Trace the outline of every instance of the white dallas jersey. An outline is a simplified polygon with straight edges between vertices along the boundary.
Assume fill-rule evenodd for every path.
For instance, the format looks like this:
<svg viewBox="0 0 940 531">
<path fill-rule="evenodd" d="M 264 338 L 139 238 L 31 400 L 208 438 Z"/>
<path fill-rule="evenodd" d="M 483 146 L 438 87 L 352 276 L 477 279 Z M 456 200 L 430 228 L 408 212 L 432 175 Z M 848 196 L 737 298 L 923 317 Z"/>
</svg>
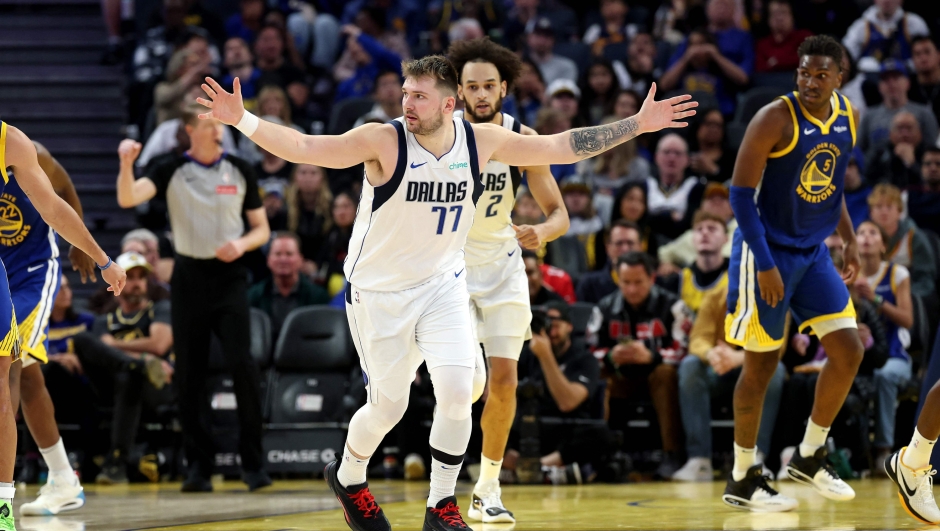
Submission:
<svg viewBox="0 0 940 531">
<path fill-rule="evenodd" d="M 475 206 L 482 190 L 482 184 L 479 179 L 479 161 L 473 132 L 469 123 L 454 116 L 455 142 L 450 151 L 438 159 L 420 145 L 414 135 L 406 130 L 403 117 L 390 122 L 397 129 L 399 154 L 394 174 L 386 184 L 374 187 L 364 178 L 361 198 L 343 270 L 350 284 L 363 290 L 387 292 L 400 291 L 416 287 L 446 271 L 459 270 L 464 262 L 463 248 L 474 217 Z"/>
<path fill-rule="evenodd" d="M 493 262 L 514 249 L 518 247 L 511 218 L 516 193 L 522 177 L 519 169 L 494 160 L 489 160 L 480 175 L 484 190 L 479 200 L 473 223 L 465 247 L 467 265 L 474 266 Z M 517 133 L 521 133 L 521 123 L 508 114 L 502 113 L 502 126 Z M 455 116 L 463 116 L 462 111 L 458 111 Z"/>
</svg>

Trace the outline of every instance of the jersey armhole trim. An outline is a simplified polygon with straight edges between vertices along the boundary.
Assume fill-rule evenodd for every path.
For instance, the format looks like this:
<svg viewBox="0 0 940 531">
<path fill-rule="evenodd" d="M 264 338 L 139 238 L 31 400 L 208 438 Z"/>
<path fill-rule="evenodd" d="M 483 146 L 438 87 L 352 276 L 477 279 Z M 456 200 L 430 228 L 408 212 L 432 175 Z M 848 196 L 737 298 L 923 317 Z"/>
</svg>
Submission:
<svg viewBox="0 0 940 531">
<path fill-rule="evenodd" d="M 474 132 L 470 123 L 466 120 L 462 120 L 463 125 L 466 133 L 466 140 L 470 161 L 470 168 L 474 183 L 472 199 L 475 206 L 481 196 L 484 188 L 480 175 L 479 159 Z"/>
<path fill-rule="evenodd" d="M 849 123 L 849 126 L 852 138 L 852 143 L 853 149 L 856 145 L 856 127 L 853 107 L 848 97 L 842 95 L 845 101 L 844 102 Z"/>
<path fill-rule="evenodd" d="M 0 120 L 0 174 L 3 178 L 5 184 L 9 182 L 9 177 L 6 168 L 7 167 L 5 159 L 7 132 L 7 123 Z"/>
<path fill-rule="evenodd" d="M 515 198 L 522 180 L 522 173 L 518 166 L 510 166 L 510 176 L 512 183 L 513 198 Z M 521 122 L 513 117 L 513 121 L 511 129 L 514 133 L 521 134 Z"/>
<path fill-rule="evenodd" d="M 390 179 L 385 183 L 374 188 L 374 197 L 372 205 L 372 212 L 376 211 L 395 194 L 403 179 L 407 164 L 407 142 L 403 124 L 396 120 L 388 122 L 395 127 L 398 135 L 398 157 L 394 173 Z"/>
<path fill-rule="evenodd" d="M 789 145 L 780 151 L 772 152 L 768 155 L 768 158 L 780 158 L 790 153 L 796 146 L 798 142 L 800 133 L 796 110 L 790 98 L 785 95 L 779 97 L 788 105 L 793 125 L 793 133 L 791 141 Z"/>
</svg>

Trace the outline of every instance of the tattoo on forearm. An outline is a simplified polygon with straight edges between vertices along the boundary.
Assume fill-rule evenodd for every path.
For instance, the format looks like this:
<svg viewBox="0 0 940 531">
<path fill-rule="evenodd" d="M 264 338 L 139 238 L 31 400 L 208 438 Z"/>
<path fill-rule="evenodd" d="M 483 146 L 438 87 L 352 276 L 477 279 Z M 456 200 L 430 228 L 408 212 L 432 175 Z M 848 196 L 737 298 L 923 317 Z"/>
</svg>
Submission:
<svg viewBox="0 0 940 531">
<path fill-rule="evenodd" d="M 638 136 L 638 125 L 634 116 L 611 124 L 577 129 L 570 131 L 570 142 L 572 150 L 577 156 L 590 156 L 604 151 Z"/>
</svg>

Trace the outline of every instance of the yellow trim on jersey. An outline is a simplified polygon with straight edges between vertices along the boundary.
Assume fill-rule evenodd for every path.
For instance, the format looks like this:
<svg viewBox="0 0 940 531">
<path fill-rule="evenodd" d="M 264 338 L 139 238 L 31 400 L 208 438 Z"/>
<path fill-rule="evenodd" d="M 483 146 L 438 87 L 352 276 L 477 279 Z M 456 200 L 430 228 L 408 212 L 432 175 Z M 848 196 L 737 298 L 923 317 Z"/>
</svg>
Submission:
<svg viewBox="0 0 940 531">
<path fill-rule="evenodd" d="M 735 313 L 726 315 L 725 324 L 725 341 L 730 344 L 749 350 L 759 352 L 778 350 L 784 343 L 784 339 L 774 340 L 769 335 L 760 323 L 756 307 L 747 322 L 743 339 L 737 339 L 732 334 L 733 322 L 739 317 L 740 305 L 740 295 Z M 753 345 L 756 341 L 756 347 Z"/>
<path fill-rule="evenodd" d="M 20 344 L 16 318 L 14 310 L 8 331 L 0 343 L 0 357 L 12 356 L 14 361 L 20 358 Z"/>
<path fill-rule="evenodd" d="M 789 154 L 796 146 L 798 142 L 800 132 L 798 119 L 795 108 L 789 98 L 785 96 L 779 96 L 788 105 L 793 123 L 793 135 L 790 144 L 782 150 L 775 152 L 771 152 L 768 156 L 768 158 L 778 158 Z"/>
<path fill-rule="evenodd" d="M 846 115 L 848 119 L 849 123 L 850 130 L 852 138 L 852 144 L 854 149 L 856 142 L 856 127 L 853 109 L 850 101 L 848 97 L 842 95 L 842 97 L 845 101 L 846 111 Z"/>
<path fill-rule="evenodd" d="M 817 316 L 807 320 L 800 324 L 799 331 L 801 333 L 809 327 L 822 322 L 843 318 L 849 318 L 856 319 L 856 313 L 851 298 L 849 298 L 847 305 L 843 310 L 839 312 Z"/>
<path fill-rule="evenodd" d="M 837 93 L 834 91 L 829 101 L 832 107 L 832 111 L 830 116 L 825 123 L 811 115 L 803 105 L 798 96 L 794 98 L 799 106 L 805 118 L 811 123 L 820 128 L 821 134 L 825 135 L 829 135 L 829 130 L 840 114 L 841 109 L 840 100 Z M 795 96 L 798 92 L 794 92 Z"/>
<path fill-rule="evenodd" d="M 726 315 L 725 324 L 725 339 L 728 343 L 756 352 L 770 351 L 778 349 L 783 345 L 784 338 L 774 340 L 761 325 L 758 312 L 756 282 L 756 274 L 753 261 L 750 257 L 751 253 L 745 241 L 742 248 L 739 277 L 738 296 L 735 309 L 733 313 Z M 737 337 L 731 330 L 738 330 Z M 749 310 L 744 310 L 745 304 Z"/>
<path fill-rule="evenodd" d="M 5 161 L 7 130 L 7 123 L 0 121 L 0 174 L 3 178 L 5 184 L 9 182 L 9 178 L 6 169 L 7 166 Z"/>
<path fill-rule="evenodd" d="M 45 347 L 45 341 L 46 335 L 43 333 L 38 334 L 37 340 L 35 345 L 30 345 L 28 340 L 34 333 L 37 326 L 43 325 L 43 323 L 38 323 L 40 310 L 42 303 L 38 304 L 22 322 L 18 324 L 18 330 L 22 350 L 37 360 L 44 364 L 48 362 L 48 354 Z"/>
</svg>

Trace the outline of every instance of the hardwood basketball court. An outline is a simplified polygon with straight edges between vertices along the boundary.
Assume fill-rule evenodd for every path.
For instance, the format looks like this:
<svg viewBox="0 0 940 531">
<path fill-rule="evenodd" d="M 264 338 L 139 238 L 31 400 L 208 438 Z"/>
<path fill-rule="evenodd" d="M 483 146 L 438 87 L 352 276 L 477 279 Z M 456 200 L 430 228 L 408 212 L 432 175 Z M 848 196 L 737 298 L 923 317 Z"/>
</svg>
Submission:
<svg viewBox="0 0 940 531">
<path fill-rule="evenodd" d="M 618 529 L 673 530 L 760 530 L 783 529 L 829 530 L 931 529 L 911 519 L 901 508 L 893 484 L 887 480 L 851 481 L 859 496 L 851 502 L 837 503 L 822 499 L 807 488 L 788 482 L 779 483 L 782 492 L 800 499 L 800 508 L 794 513 L 760 514 L 740 512 L 725 507 L 720 501 L 724 482 L 697 484 L 662 483 L 574 486 L 508 486 L 503 491 L 503 502 L 516 513 L 519 523 L 514 526 L 467 522 L 477 531 L 540 530 L 575 531 L 602 531 Z M 214 494 L 180 494 L 178 484 L 86 487 L 87 503 L 83 509 L 54 518 L 16 517 L 19 531 L 122 531 L 151 530 L 176 531 L 344 531 L 348 529 L 335 499 L 322 481 L 281 481 L 262 493 L 249 493 L 240 482 L 217 483 Z M 427 482 L 379 481 L 370 482 L 374 495 L 382 505 L 396 531 L 421 530 Z M 36 486 L 17 490 L 17 505 L 36 496 Z M 468 503 L 471 484 L 458 484 L 460 506 Z"/>
</svg>

